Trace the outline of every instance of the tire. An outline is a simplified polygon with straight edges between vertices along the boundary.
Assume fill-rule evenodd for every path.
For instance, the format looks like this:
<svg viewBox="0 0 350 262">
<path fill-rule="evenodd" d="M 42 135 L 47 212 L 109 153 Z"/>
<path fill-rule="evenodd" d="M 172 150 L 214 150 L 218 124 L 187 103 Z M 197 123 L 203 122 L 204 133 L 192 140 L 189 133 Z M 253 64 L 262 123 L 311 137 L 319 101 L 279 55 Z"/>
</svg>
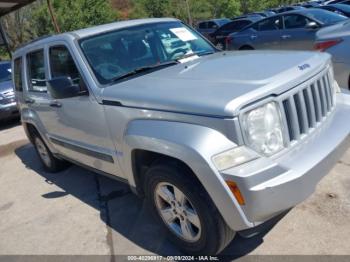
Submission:
<svg viewBox="0 0 350 262">
<path fill-rule="evenodd" d="M 45 170 L 51 173 L 54 173 L 59 172 L 65 169 L 69 166 L 69 162 L 59 159 L 54 156 L 53 155 L 41 137 L 36 131 L 33 135 L 32 133 L 33 139 L 33 143 L 36 151 L 43 166 Z"/>
<path fill-rule="evenodd" d="M 222 251 L 232 240 L 236 233 L 230 229 L 225 222 L 201 184 L 195 179 L 190 171 L 176 163 L 169 162 L 164 164 L 155 164 L 147 171 L 145 179 L 145 190 L 147 203 L 150 207 L 153 214 L 167 232 L 169 240 L 181 249 L 185 253 L 191 255 L 215 255 Z M 174 202 L 181 202 L 182 206 Z"/>
<path fill-rule="evenodd" d="M 244 46 L 242 47 L 238 50 L 243 51 L 254 50 L 254 48 L 250 46 Z"/>
</svg>

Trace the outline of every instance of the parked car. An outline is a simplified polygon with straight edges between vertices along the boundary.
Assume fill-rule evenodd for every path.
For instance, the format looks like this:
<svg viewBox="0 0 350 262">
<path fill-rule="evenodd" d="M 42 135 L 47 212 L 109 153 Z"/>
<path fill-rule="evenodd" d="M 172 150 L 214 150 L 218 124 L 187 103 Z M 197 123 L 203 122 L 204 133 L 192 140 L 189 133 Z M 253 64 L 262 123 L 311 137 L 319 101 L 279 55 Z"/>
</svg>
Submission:
<svg viewBox="0 0 350 262">
<path fill-rule="evenodd" d="M 209 40 L 219 49 L 224 49 L 225 47 L 225 41 L 227 36 L 232 33 L 237 32 L 256 21 L 261 20 L 259 17 L 255 17 L 253 16 L 249 18 L 234 20 L 220 27 L 220 28 L 210 35 Z"/>
<path fill-rule="evenodd" d="M 168 233 L 170 239 L 185 252 L 191 254 L 217 254 L 232 240 L 237 231 L 243 234 L 259 232 L 259 225 L 299 203 L 311 195 L 317 184 L 328 172 L 347 148 L 350 128 L 350 94 L 342 93 L 333 78 L 330 54 L 318 52 L 219 52 L 198 33 L 177 19 L 144 19 L 119 22 L 52 36 L 24 46 L 13 53 L 14 75 L 22 78 L 15 86 L 25 132 L 35 147 L 45 170 L 56 172 L 66 167 L 67 160 L 129 184 L 132 191 L 145 199 L 151 210 Z M 191 45 L 191 52 L 181 46 L 169 52 L 162 42 L 165 34 Z M 47 92 L 37 81 L 46 82 Z"/>
<path fill-rule="evenodd" d="M 258 19 L 263 19 L 264 17 L 263 15 L 257 14 L 251 13 L 253 14 L 246 14 L 238 16 L 231 18 L 231 21 L 245 19 L 253 18 Z"/>
<path fill-rule="evenodd" d="M 300 5 L 305 8 L 315 8 L 320 6 L 320 4 L 316 2 L 310 2 Z"/>
<path fill-rule="evenodd" d="M 256 12 L 248 14 L 249 15 L 257 16 L 268 17 L 275 15 L 276 15 L 276 13 L 272 11 L 268 11 L 268 10 L 266 11 Z"/>
<path fill-rule="evenodd" d="M 339 24 L 329 27 L 322 29 L 316 33 L 316 42 L 315 49 L 329 53 L 332 55 L 333 62 L 334 64 L 335 78 L 338 82 L 340 86 L 350 89 L 350 54 L 349 50 L 350 42 L 350 21 L 348 22 Z"/>
<path fill-rule="evenodd" d="M 302 10 L 304 9 L 304 7 L 298 6 L 283 6 L 285 7 L 281 7 L 277 9 L 275 9 L 276 14 L 277 13 L 282 13 L 291 11 Z"/>
<path fill-rule="evenodd" d="M 15 95 L 12 82 L 11 71 L 11 62 L 7 61 L 1 61 L 0 64 L 0 120 L 4 120 L 12 118 L 19 117 L 19 112 L 15 98 Z"/>
<path fill-rule="evenodd" d="M 326 5 L 335 4 L 341 3 L 345 0 L 332 0 L 330 1 L 326 1 L 322 4 Z"/>
<path fill-rule="evenodd" d="M 328 5 L 317 7 L 326 10 L 342 15 L 347 16 L 349 19 L 350 15 L 350 5 L 342 4 L 330 4 L 332 5 Z"/>
<path fill-rule="evenodd" d="M 274 49 L 310 50 L 312 50 L 314 46 L 316 32 L 321 28 L 347 20 L 348 18 L 325 10 L 317 9 L 305 9 L 303 10 L 288 12 L 259 21 L 239 32 L 229 35 L 226 40 L 226 48 L 230 50 Z"/>
<path fill-rule="evenodd" d="M 206 21 L 201 21 L 203 22 L 198 23 L 196 30 L 199 32 L 204 36 L 207 38 L 208 38 L 211 33 L 215 32 L 218 28 L 231 21 L 232 20 L 224 18 L 222 19 L 214 19 Z"/>
</svg>

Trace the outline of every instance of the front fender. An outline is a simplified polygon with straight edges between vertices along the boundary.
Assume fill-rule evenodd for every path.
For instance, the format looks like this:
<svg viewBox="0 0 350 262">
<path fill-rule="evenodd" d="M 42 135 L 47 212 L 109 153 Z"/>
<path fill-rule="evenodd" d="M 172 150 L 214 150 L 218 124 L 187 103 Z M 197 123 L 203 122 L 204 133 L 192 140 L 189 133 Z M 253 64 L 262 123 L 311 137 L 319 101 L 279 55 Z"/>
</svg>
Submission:
<svg viewBox="0 0 350 262">
<path fill-rule="evenodd" d="M 175 158 L 183 162 L 190 167 L 212 199 L 221 214 L 228 225 L 235 231 L 241 230 L 255 226 L 247 220 L 242 210 L 230 191 L 224 180 L 211 161 L 212 156 L 237 146 L 237 145 L 221 133 L 213 129 L 207 127 L 185 123 L 154 120 L 135 120 L 130 123 L 125 133 L 126 150 L 130 155 L 133 150 L 138 149 L 150 151 Z M 130 173 L 128 177 L 132 176 L 132 165 L 130 156 L 127 171 L 128 169 Z M 135 185 L 134 179 L 129 179 L 130 183 Z"/>
</svg>

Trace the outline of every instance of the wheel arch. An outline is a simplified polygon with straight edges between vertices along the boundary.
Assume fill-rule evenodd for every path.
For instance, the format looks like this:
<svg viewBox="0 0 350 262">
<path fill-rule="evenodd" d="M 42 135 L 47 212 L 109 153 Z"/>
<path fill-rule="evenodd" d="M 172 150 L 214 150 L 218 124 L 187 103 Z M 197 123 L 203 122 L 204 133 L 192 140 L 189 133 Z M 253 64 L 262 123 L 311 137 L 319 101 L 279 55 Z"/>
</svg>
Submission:
<svg viewBox="0 0 350 262">
<path fill-rule="evenodd" d="M 255 50 L 253 49 L 255 48 L 250 45 L 246 44 L 242 46 L 239 48 L 240 51 L 245 50 Z"/>
<path fill-rule="evenodd" d="M 145 164 L 146 168 L 159 158 L 177 162 L 190 170 L 198 180 L 209 195 L 226 222 L 232 229 L 236 231 L 255 226 L 248 221 L 237 201 L 233 196 L 220 173 L 214 166 L 211 161 L 212 155 L 223 152 L 237 145 L 231 141 L 221 133 L 207 127 L 185 123 L 156 120 L 134 120 L 128 127 L 124 135 L 124 140 L 127 146 L 124 154 L 128 154 L 131 157 L 123 157 L 122 166 L 127 176 L 131 186 L 138 187 L 137 192 L 140 192 L 140 186 L 142 183 L 143 167 L 139 163 Z"/>
</svg>

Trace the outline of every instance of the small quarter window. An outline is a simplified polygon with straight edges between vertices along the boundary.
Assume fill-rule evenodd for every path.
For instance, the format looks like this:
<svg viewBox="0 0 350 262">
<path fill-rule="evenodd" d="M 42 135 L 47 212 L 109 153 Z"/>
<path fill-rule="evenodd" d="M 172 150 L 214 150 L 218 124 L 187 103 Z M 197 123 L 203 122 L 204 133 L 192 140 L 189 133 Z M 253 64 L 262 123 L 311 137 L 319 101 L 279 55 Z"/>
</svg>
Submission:
<svg viewBox="0 0 350 262">
<path fill-rule="evenodd" d="M 27 57 L 27 62 L 29 77 L 29 91 L 38 92 L 47 92 L 46 78 L 45 73 L 45 69 L 44 54 L 43 50 L 39 50 L 28 54 Z"/>
<path fill-rule="evenodd" d="M 22 59 L 21 57 L 14 60 L 14 82 L 15 90 L 19 92 L 21 92 L 23 91 L 22 74 Z"/>
</svg>

